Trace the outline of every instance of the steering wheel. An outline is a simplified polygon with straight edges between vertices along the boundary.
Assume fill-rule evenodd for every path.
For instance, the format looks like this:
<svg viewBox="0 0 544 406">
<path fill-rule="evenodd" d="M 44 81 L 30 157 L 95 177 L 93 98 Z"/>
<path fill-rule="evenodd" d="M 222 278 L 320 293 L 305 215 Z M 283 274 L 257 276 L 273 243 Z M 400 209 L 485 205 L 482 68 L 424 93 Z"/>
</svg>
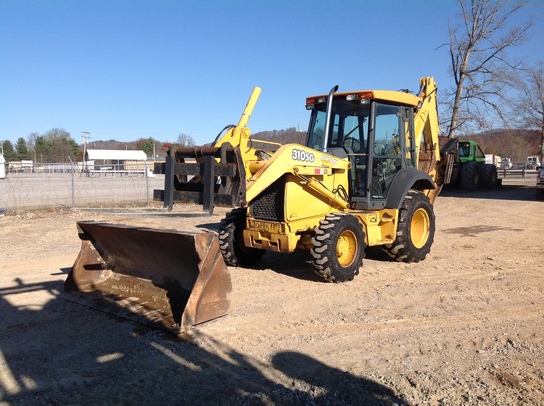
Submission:
<svg viewBox="0 0 544 406">
<path fill-rule="evenodd" d="M 354 153 L 362 150 L 362 146 L 360 142 L 360 141 L 355 138 L 351 137 L 347 136 L 349 137 L 344 138 L 342 142 L 342 145 L 345 150 L 349 153 Z"/>
</svg>

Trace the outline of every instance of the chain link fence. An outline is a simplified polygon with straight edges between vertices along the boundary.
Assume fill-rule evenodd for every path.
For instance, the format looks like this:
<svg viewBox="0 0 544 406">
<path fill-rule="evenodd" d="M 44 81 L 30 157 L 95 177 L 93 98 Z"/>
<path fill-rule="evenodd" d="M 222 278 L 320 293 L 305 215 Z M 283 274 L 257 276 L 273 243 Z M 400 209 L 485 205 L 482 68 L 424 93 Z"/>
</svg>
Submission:
<svg viewBox="0 0 544 406">
<path fill-rule="evenodd" d="M 139 207 L 148 207 L 153 197 L 153 189 L 164 189 L 164 175 L 155 175 L 145 162 L 141 167 L 131 167 L 111 165 L 101 165 L 83 166 L 79 164 L 42 164 L 14 170 L 8 170 L 4 179 L 0 179 L 0 209 L 7 210 L 17 210 L 33 208 L 69 207 L 73 208 L 86 207 L 126 205 L 130 204 Z"/>
</svg>

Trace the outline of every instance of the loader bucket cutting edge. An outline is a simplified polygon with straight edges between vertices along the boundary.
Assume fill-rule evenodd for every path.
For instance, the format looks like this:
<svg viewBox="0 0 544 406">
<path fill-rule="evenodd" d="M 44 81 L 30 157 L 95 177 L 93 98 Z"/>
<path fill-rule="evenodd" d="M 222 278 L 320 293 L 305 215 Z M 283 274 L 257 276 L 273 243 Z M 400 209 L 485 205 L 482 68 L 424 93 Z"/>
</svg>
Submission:
<svg viewBox="0 0 544 406">
<path fill-rule="evenodd" d="M 178 333 L 198 324 L 226 315 L 230 305 L 231 280 L 219 248 L 217 237 L 211 232 L 195 233 L 134 227 L 89 221 L 77 222 L 79 235 L 83 245 L 63 287 L 73 297 L 92 307 L 125 317 L 171 332 Z"/>
</svg>

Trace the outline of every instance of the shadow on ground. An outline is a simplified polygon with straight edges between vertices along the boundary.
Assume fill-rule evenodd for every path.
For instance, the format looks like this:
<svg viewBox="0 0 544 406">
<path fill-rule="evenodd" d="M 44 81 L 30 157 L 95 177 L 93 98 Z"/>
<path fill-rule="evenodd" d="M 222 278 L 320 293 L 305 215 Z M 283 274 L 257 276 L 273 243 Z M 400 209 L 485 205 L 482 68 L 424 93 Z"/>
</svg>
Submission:
<svg viewBox="0 0 544 406">
<path fill-rule="evenodd" d="M 390 389 L 376 382 L 329 366 L 316 359 L 296 352 L 276 352 L 270 362 L 255 359 L 201 332 L 192 333 L 184 339 L 62 299 L 63 282 L 57 281 L 29 284 L 18 278 L 12 286 L 0 288 L 0 312 L 2 316 L 0 335 L 0 400 L 13 405 L 59 404 L 102 405 L 122 405 L 145 404 L 178 405 L 194 404 L 211 405 L 323 404 L 332 405 L 370 404 L 404 404 Z M 51 299 L 39 307 L 30 298 L 37 293 Z"/>
<path fill-rule="evenodd" d="M 487 199 L 496 200 L 508 200 L 531 201 L 537 201 L 536 192 L 536 187 L 534 186 L 508 184 L 489 189 L 480 188 L 474 191 L 468 191 L 453 187 L 448 185 L 444 186 L 439 196 L 444 197 L 467 198 Z"/>
</svg>

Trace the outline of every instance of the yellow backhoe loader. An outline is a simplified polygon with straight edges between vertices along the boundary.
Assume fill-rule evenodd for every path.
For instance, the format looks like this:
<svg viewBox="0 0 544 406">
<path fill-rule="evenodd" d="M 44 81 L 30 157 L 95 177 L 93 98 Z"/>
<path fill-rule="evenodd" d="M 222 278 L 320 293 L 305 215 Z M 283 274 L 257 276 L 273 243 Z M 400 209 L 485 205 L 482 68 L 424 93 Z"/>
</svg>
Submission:
<svg viewBox="0 0 544 406">
<path fill-rule="evenodd" d="M 260 92 L 256 87 L 237 126 L 229 127 L 225 136 L 218 138 L 212 147 L 177 150 L 176 174 L 177 190 L 185 182 L 182 173 L 186 155 L 198 159 L 205 155 L 213 158 L 215 166 L 212 183 L 227 186 L 226 177 L 233 181 L 228 188 L 236 207 L 222 220 L 218 237 L 211 233 L 191 234 L 176 231 L 145 229 L 90 222 L 78 222 L 82 249 L 65 284 L 65 290 L 97 294 L 101 301 L 110 300 L 112 307 L 125 307 L 164 328 L 176 331 L 225 315 L 228 311 L 231 286 L 227 266 L 249 266 L 261 259 L 266 250 L 287 253 L 297 250 L 310 250 L 315 271 L 329 282 L 351 281 L 361 268 L 366 246 L 380 246 L 386 254 L 397 261 L 416 262 L 424 259 L 430 251 L 435 231 L 435 219 L 432 203 L 450 174 L 453 163 L 450 155 L 440 156 L 438 137 L 439 132 L 435 82 L 432 77 L 421 78 L 419 95 L 393 91 L 373 90 L 337 93 L 337 86 L 327 94 L 307 98 L 306 107 L 311 113 L 306 145 L 294 144 L 276 145 L 269 150 L 257 149 L 251 139 L 247 124 Z M 211 188 L 197 179 L 191 182 L 202 189 Z"/>
<path fill-rule="evenodd" d="M 373 90 L 338 93 L 336 86 L 329 94 L 306 98 L 306 108 L 312 112 L 306 145 L 289 144 L 283 146 L 267 160 L 248 162 L 249 175 L 241 207 L 231 211 L 221 223 L 219 236 L 223 256 L 229 266 L 248 266 L 260 260 L 265 251 L 290 253 L 296 250 L 310 250 L 315 271 L 329 282 L 350 281 L 359 272 L 367 246 L 380 246 L 389 257 L 398 261 L 417 262 L 424 259 L 430 251 L 435 231 L 435 218 L 432 205 L 451 169 L 452 163 L 449 155 L 440 158 L 438 136 L 439 132 L 435 81 L 428 77 L 420 80 L 420 91 L 418 96 L 403 92 Z"/>
</svg>

